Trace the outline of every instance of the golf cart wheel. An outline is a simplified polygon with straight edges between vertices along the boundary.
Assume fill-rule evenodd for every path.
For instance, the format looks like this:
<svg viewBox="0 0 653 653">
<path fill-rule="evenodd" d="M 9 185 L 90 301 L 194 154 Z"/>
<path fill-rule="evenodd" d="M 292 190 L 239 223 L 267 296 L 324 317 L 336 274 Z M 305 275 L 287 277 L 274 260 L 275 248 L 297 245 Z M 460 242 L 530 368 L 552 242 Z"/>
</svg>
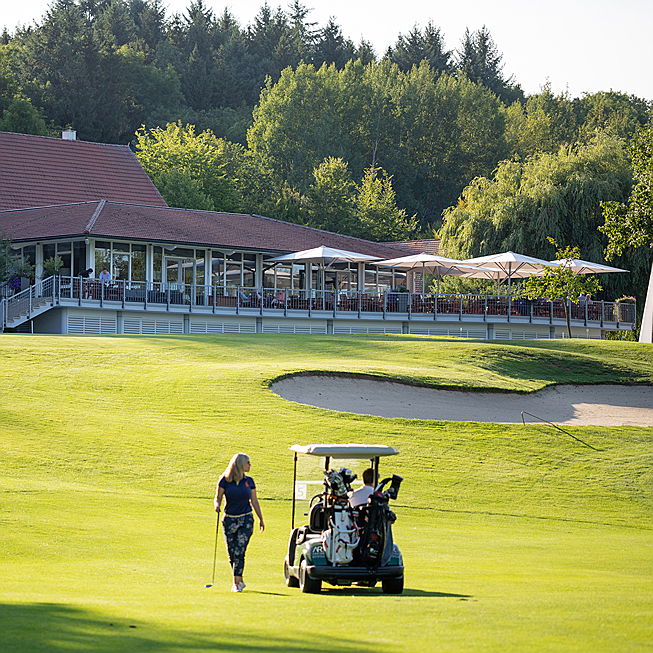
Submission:
<svg viewBox="0 0 653 653">
<path fill-rule="evenodd" d="M 390 594 L 402 594 L 404 587 L 404 579 L 403 575 L 399 577 L 382 578 L 382 587 L 383 593 Z"/>
<path fill-rule="evenodd" d="M 284 573 L 285 583 L 287 587 L 295 588 L 299 587 L 299 583 L 298 579 L 290 574 L 289 564 L 287 558 L 284 562 Z"/>
<path fill-rule="evenodd" d="M 306 563 L 303 558 L 300 563 L 299 576 L 299 587 L 303 593 L 320 593 L 322 582 L 316 579 L 311 579 L 308 574 L 306 568 Z"/>
</svg>

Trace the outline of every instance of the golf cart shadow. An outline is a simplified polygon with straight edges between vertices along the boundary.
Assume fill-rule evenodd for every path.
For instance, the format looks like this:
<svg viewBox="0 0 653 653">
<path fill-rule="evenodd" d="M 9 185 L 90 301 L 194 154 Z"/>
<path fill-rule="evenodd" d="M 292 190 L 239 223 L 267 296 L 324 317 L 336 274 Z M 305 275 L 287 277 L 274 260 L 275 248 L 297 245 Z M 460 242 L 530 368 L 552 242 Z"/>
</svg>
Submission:
<svg viewBox="0 0 653 653">
<path fill-rule="evenodd" d="M 412 598 L 454 598 L 460 600 L 467 600 L 474 599 L 473 595 L 431 591 L 416 589 L 404 588 L 402 595 L 397 595 L 394 598 Z M 371 592 L 369 588 L 353 587 L 346 587 L 342 588 L 324 588 L 321 593 L 331 596 L 337 596 L 352 597 L 350 596 L 380 597 L 387 596 L 381 591 L 375 592 Z"/>
</svg>

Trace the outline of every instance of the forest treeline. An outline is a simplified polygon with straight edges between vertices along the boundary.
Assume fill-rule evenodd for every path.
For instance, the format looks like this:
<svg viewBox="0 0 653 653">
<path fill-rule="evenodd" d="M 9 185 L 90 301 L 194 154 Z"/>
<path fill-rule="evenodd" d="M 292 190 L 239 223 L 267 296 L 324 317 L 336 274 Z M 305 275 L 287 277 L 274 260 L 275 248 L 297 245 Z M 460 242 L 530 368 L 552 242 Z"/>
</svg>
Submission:
<svg viewBox="0 0 653 653">
<path fill-rule="evenodd" d="M 369 42 L 352 43 L 334 19 L 321 26 L 311 21 L 310 9 L 296 0 L 284 10 L 264 4 L 251 24 L 242 27 L 228 11 L 214 13 L 203 0 L 192 0 L 182 14 L 168 15 L 158 0 L 56 0 L 41 20 L 0 36 L 0 130 L 48 134 L 70 125 L 83 140 L 133 144 L 140 159 L 171 205 L 262 214 L 378 240 L 442 236 L 448 253 L 474 255 L 511 247 L 537 255 L 553 254 L 545 236 L 580 246 L 598 258 L 606 239 L 596 228 L 602 223 L 600 201 L 625 202 L 631 188 L 631 167 L 626 145 L 651 118 L 651 102 L 615 91 L 587 94 L 577 99 L 547 88 L 527 97 L 515 79 L 505 76 L 503 57 L 488 30 L 466 31 L 455 49 L 448 49 L 441 29 L 432 23 L 403 34 L 383 53 L 375 53 Z"/>
</svg>

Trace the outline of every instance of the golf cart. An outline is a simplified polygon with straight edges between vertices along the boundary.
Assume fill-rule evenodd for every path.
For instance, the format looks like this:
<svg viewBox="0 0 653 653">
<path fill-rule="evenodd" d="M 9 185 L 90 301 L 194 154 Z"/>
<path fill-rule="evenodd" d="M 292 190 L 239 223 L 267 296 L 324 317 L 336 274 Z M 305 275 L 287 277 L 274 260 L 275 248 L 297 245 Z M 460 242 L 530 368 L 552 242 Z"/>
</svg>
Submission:
<svg viewBox="0 0 653 653">
<path fill-rule="evenodd" d="M 355 584 L 373 588 L 380 579 L 384 594 L 402 594 L 404 585 L 404 571 L 402 555 L 392 536 L 392 524 L 396 518 L 389 506 L 389 499 L 396 499 L 402 479 L 396 475 L 379 481 L 379 461 L 381 457 L 399 454 L 395 448 L 381 445 L 335 444 L 291 445 L 294 456 L 292 522 L 287 555 L 284 562 L 284 575 L 287 587 L 299 587 L 304 593 L 319 593 L 323 580 L 335 586 L 347 586 Z M 298 454 L 325 458 L 323 491 L 310 498 L 307 524 L 295 528 L 295 512 L 298 499 L 309 499 L 306 490 L 309 484 L 323 484 L 315 481 L 297 481 L 297 466 Z M 374 473 L 374 489 L 364 505 L 352 509 L 349 500 L 355 475 L 348 468 L 330 469 L 332 459 L 349 460 L 353 459 L 368 460 Z"/>
</svg>

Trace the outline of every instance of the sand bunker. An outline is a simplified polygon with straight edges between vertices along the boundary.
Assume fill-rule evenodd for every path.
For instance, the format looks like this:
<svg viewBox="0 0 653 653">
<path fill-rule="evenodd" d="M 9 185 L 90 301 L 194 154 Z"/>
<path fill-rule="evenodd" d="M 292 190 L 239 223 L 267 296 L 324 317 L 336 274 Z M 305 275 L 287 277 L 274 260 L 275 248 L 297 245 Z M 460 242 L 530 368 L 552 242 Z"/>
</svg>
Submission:
<svg viewBox="0 0 653 653">
<path fill-rule="evenodd" d="M 544 389 L 527 395 L 510 393 L 440 390 L 411 386 L 399 383 L 360 378 L 316 375 L 306 376 L 296 375 L 272 384 L 272 390 L 287 400 L 332 410 L 393 418 L 512 423 L 521 422 L 521 411 L 526 411 L 556 424 L 610 426 L 653 426 L 653 386 L 592 385 L 588 386 L 560 385 Z M 527 416 L 526 421 L 537 421 Z"/>
</svg>

